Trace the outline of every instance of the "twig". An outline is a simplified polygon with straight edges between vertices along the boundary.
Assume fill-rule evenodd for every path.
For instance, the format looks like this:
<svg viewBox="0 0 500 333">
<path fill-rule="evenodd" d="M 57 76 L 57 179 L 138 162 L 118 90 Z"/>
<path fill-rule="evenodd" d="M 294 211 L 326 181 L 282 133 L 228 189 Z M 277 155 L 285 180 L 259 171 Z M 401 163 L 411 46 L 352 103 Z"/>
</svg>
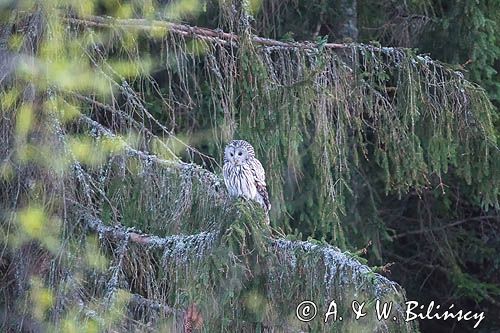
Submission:
<svg viewBox="0 0 500 333">
<path fill-rule="evenodd" d="M 439 227 L 424 229 L 414 230 L 391 236 L 391 239 L 397 239 L 411 235 L 420 234 L 430 232 L 440 231 L 445 229 L 451 227 L 459 225 L 466 223 L 470 221 L 481 221 L 487 219 L 498 219 L 498 216 L 480 216 L 478 217 L 473 217 L 461 220 L 456 221 Z"/>
<path fill-rule="evenodd" d="M 119 287 L 120 278 L 120 274 L 122 270 L 124 256 L 127 251 L 128 247 L 129 239 L 130 235 L 126 235 L 126 237 L 122 240 L 120 242 L 115 259 L 112 266 L 108 269 L 111 271 L 111 275 L 106 286 L 106 294 L 104 298 L 105 300 L 105 305 L 109 307 L 113 300 L 115 294 Z"/>
<path fill-rule="evenodd" d="M 158 312 L 164 316 L 177 315 L 182 315 L 183 311 L 175 309 L 161 302 L 154 300 L 149 299 L 142 296 L 138 294 L 132 294 L 128 302 L 130 306 L 138 308 L 141 307 L 150 309 Z M 82 300 L 79 306 L 81 311 L 86 317 L 91 318 L 97 321 L 102 324 L 105 324 L 105 321 L 96 311 L 89 308 L 84 305 Z"/>
<path fill-rule="evenodd" d="M 130 299 L 129 304 L 136 307 L 145 307 L 159 312 L 163 315 L 166 316 L 174 314 L 181 314 L 182 312 L 171 307 L 158 301 L 149 299 L 137 294 L 133 294 Z"/>
<path fill-rule="evenodd" d="M 451 270 L 439 265 L 428 264 L 418 261 L 414 259 L 408 258 L 403 257 L 393 253 L 390 255 L 400 261 L 405 262 L 422 267 L 433 270 L 436 270 L 447 276 L 451 274 L 453 274 Z M 481 293 L 481 296 L 483 296 L 485 300 L 489 302 L 495 306 L 500 308 L 500 302 L 497 301 L 487 293 Z"/>
</svg>

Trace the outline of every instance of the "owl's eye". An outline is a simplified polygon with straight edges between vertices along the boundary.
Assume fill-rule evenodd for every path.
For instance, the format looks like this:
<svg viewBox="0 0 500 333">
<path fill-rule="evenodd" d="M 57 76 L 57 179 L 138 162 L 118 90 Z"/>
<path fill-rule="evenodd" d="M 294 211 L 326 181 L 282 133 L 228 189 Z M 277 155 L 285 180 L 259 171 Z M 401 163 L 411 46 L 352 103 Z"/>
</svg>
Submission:
<svg viewBox="0 0 500 333">
<path fill-rule="evenodd" d="M 241 156 L 242 154 L 241 150 L 240 152 L 239 150 L 238 155 Z"/>
<path fill-rule="evenodd" d="M 232 157 L 234 155 L 231 151 L 230 156 Z"/>
</svg>

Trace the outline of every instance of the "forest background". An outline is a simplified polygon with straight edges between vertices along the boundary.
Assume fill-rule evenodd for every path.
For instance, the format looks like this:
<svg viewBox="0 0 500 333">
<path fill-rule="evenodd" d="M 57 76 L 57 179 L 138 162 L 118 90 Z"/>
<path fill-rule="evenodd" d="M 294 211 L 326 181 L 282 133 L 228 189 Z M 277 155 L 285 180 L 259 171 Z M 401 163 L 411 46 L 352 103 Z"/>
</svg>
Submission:
<svg viewBox="0 0 500 333">
<path fill-rule="evenodd" d="M 54 327 L 68 331 L 103 329 L 150 331 L 172 316 L 184 324 L 189 316 L 195 329 L 207 331 L 244 329 L 254 331 L 293 326 L 288 319 L 277 320 L 291 302 L 306 296 L 294 292 L 287 298 L 284 280 L 299 289 L 302 273 L 293 262 L 310 272 L 308 292 L 319 293 L 334 275 L 332 267 L 314 273 L 319 261 L 307 252 L 310 246 L 335 246 L 356 262 L 337 264 L 354 276 L 362 262 L 370 267 L 377 285 L 388 285 L 380 274 L 404 287 L 407 299 L 484 312 L 487 318 L 475 332 L 500 332 L 500 221 L 499 217 L 500 157 L 498 145 L 500 94 L 500 1 L 361 0 L 141 1 L 104 0 L 81 3 L 70 1 L 0 1 L 0 88 L 1 92 L 0 205 L 2 212 L 1 258 L 2 328 L 15 331 L 43 331 Z M 263 223 L 260 208 L 227 199 L 220 179 L 223 147 L 233 137 L 251 141 L 266 171 L 272 206 L 270 231 Z M 473 323 L 422 319 L 419 331 L 471 332 Z M 264 260 L 270 234 L 275 257 Z M 198 258 L 215 246 L 209 264 Z M 264 293 L 274 282 L 280 285 L 273 294 Z M 337 286 L 345 286 L 343 277 L 336 277 Z M 205 314 L 209 308 L 218 308 L 212 316 Z M 163 238 L 140 236 L 143 231 Z M 271 278 L 262 273 L 272 267 Z"/>
</svg>

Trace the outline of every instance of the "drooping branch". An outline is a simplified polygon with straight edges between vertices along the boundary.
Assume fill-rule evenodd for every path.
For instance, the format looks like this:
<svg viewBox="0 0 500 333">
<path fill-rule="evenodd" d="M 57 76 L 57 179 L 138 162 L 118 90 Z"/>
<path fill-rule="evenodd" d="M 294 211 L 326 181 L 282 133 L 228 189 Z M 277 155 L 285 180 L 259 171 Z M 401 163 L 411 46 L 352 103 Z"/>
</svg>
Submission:
<svg viewBox="0 0 500 333">
<path fill-rule="evenodd" d="M 377 282 L 374 284 L 376 296 L 378 298 L 382 297 L 384 293 L 389 291 L 394 292 L 400 291 L 400 287 L 397 284 L 378 274 L 374 274 L 368 267 L 359 263 L 354 257 L 342 252 L 338 248 L 328 245 L 320 245 L 305 241 L 292 241 L 284 239 L 272 239 L 270 243 L 274 252 L 281 255 L 318 253 L 323 258 L 323 262 L 325 266 L 325 271 L 324 280 L 329 281 L 327 284 L 330 288 L 332 280 L 338 272 L 339 268 L 350 273 L 350 278 L 355 280 L 360 279 L 369 274 L 373 274 L 374 280 Z M 292 258 L 292 262 L 298 258 Z"/>
<path fill-rule="evenodd" d="M 150 32 L 160 36 L 170 33 L 176 34 L 180 36 L 202 40 L 215 44 L 224 45 L 238 46 L 242 39 L 237 34 L 229 32 L 225 32 L 220 29 L 212 29 L 193 26 L 161 20 L 137 19 L 121 19 L 108 16 L 88 16 L 83 18 L 71 17 L 62 17 L 63 20 L 72 24 L 91 27 L 133 29 Z M 358 43 L 324 43 L 320 44 L 308 41 L 294 42 L 288 42 L 252 35 L 250 40 L 255 44 L 260 45 L 270 50 L 285 50 L 316 51 L 320 49 L 341 50 L 348 52 L 358 50 L 362 52 L 367 52 L 394 57 L 394 59 L 404 59 L 406 52 L 413 53 L 410 49 L 402 47 L 386 47 L 374 45 Z M 462 73 L 448 68 L 438 61 L 432 59 L 427 55 L 418 55 L 417 53 L 412 61 L 415 64 L 419 63 L 425 73 L 440 72 L 443 76 L 449 76 L 448 79 L 453 80 L 463 81 L 464 78 Z M 368 86 L 373 93 L 378 93 Z M 121 89 L 125 88 L 119 85 Z"/>
<path fill-rule="evenodd" d="M 80 115 L 80 121 L 90 127 L 94 132 L 101 136 L 111 139 L 117 139 L 122 144 L 127 155 L 135 157 L 146 163 L 155 163 L 166 166 L 168 168 L 180 170 L 183 172 L 196 174 L 198 179 L 211 187 L 215 187 L 219 188 L 220 181 L 217 176 L 204 169 L 199 166 L 192 163 L 187 163 L 177 160 L 174 161 L 162 159 L 158 157 L 130 147 L 126 142 L 118 137 L 107 128 L 85 115 Z M 220 191 L 222 197 L 224 195 L 222 191 Z"/>
<path fill-rule="evenodd" d="M 119 108 L 108 105 L 86 96 L 73 92 L 65 92 L 69 95 L 79 100 L 90 104 L 99 109 L 111 112 L 115 114 L 119 117 L 133 125 L 138 129 L 146 133 L 149 138 L 157 139 L 157 142 L 166 150 L 170 152 L 174 157 L 175 155 L 165 143 L 161 140 L 159 136 L 154 133 L 148 128 L 121 109 Z M 148 118 L 161 128 L 162 132 L 167 134 L 169 138 L 182 145 L 188 150 L 193 152 L 203 158 L 211 161 L 217 164 L 214 158 L 203 153 L 193 147 L 186 144 L 160 123 L 142 106 L 141 110 Z"/>
<path fill-rule="evenodd" d="M 359 296 L 368 299 L 377 299 L 383 301 L 395 301 L 394 313 L 398 320 L 403 321 L 404 312 L 402 308 L 404 293 L 397 284 L 374 272 L 351 256 L 330 245 L 320 245 L 305 241 L 297 241 L 269 238 L 268 242 L 269 246 L 268 250 L 277 258 L 270 267 L 268 274 L 269 293 L 270 301 L 281 302 L 277 298 L 280 294 L 275 293 L 275 285 L 285 285 L 298 278 L 304 279 L 306 284 L 314 280 L 316 290 L 314 295 L 327 303 L 334 299 L 342 306 L 347 306 L 346 299 L 346 293 L 356 292 Z M 205 232 L 187 236 L 180 235 L 161 237 L 143 234 L 134 229 L 126 228 L 122 226 L 107 226 L 101 221 L 94 217 L 87 217 L 86 222 L 90 230 L 109 240 L 120 242 L 127 238 L 133 243 L 171 253 L 175 257 L 184 252 L 183 248 L 196 249 L 197 255 L 196 261 L 209 262 L 217 255 L 214 234 Z M 153 311 L 168 315 L 176 314 L 174 309 L 160 302 L 134 294 L 131 303 L 149 308 Z M 188 271 L 193 262 L 180 259 L 174 271 Z M 373 321 L 383 332 L 387 331 L 384 322 Z M 408 323 L 402 331 L 412 331 L 412 324 Z M 296 329 L 302 325 L 293 321 L 289 324 Z M 142 252 L 142 247 L 137 249 Z M 292 302 L 297 301 L 293 297 Z M 279 270 L 274 269 L 279 266 Z"/>
<path fill-rule="evenodd" d="M 61 18 L 68 23 L 90 27 L 133 29 L 156 33 L 160 35 L 168 33 L 173 33 L 181 36 L 200 39 L 217 44 L 238 46 L 241 37 L 233 33 L 225 32 L 220 29 L 212 29 L 171 22 L 160 20 L 136 19 L 122 19 L 110 17 L 94 16 L 88 16 L 83 18 L 69 17 Z M 317 50 L 318 48 L 335 49 L 346 50 L 344 49 L 362 48 L 371 52 L 379 52 L 393 55 L 398 57 L 407 49 L 399 47 L 385 47 L 356 43 L 326 43 L 319 45 L 316 43 L 308 41 L 296 42 L 287 42 L 253 35 L 250 39 L 253 43 L 267 47 L 282 49 Z M 415 56 L 420 62 L 427 64 L 431 64 L 442 69 L 442 65 L 438 62 L 433 60 L 427 56 Z"/>
</svg>

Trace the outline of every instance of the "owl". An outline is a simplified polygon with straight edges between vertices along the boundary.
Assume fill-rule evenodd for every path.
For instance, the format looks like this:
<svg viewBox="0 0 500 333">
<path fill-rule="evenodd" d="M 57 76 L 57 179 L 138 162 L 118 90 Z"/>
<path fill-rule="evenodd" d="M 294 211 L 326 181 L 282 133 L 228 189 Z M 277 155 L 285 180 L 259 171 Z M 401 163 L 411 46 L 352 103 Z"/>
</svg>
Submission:
<svg viewBox="0 0 500 333">
<path fill-rule="evenodd" d="M 223 175 L 226 186 L 231 197 L 242 197 L 256 201 L 268 212 L 271 207 L 265 181 L 265 172 L 259 160 L 255 156 L 254 148 L 247 141 L 241 140 L 233 140 L 225 147 L 224 156 Z"/>
</svg>

